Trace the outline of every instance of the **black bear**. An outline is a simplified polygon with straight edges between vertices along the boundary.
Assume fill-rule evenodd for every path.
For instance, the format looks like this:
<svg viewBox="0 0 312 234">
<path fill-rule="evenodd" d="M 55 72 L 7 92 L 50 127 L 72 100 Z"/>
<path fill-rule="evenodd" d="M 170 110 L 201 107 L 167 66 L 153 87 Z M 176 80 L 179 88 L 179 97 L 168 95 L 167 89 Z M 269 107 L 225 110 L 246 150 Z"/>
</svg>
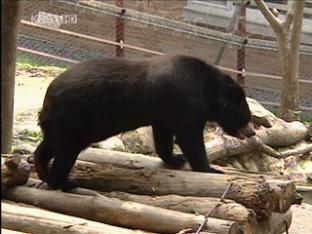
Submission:
<svg viewBox="0 0 312 234">
<path fill-rule="evenodd" d="M 172 154 L 174 136 L 182 152 L 194 171 L 207 172 L 220 172 L 210 167 L 204 146 L 203 131 L 206 121 L 216 121 L 229 135 L 251 137 L 255 132 L 248 125 L 251 115 L 245 96 L 244 90 L 226 74 L 203 61 L 189 56 L 177 55 L 175 56 L 160 56 L 142 60 L 131 60 L 115 58 L 101 59 L 83 62 L 69 69 L 63 73 L 51 83 L 47 91 L 42 109 L 39 115 L 39 124 L 43 132 L 43 140 L 35 151 L 35 167 L 40 179 L 46 182 L 53 188 L 59 188 L 66 190 L 73 188 L 75 184 L 67 178 L 80 152 L 92 143 L 103 140 L 119 133 L 135 129 L 142 126 L 152 125 L 156 152 L 163 161 L 169 165 L 176 167 L 182 166 L 184 158 Z M 49 161 L 54 158 L 52 166 L 48 167 Z"/>
</svg>

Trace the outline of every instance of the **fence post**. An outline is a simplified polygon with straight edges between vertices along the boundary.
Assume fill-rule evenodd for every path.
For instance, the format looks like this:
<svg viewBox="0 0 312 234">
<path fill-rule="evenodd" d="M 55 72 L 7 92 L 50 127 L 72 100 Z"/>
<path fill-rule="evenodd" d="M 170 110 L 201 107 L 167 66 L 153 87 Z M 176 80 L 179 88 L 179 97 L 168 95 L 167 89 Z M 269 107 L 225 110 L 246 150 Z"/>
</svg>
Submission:
<svg viewBox="0 0 312 234">
<path fill-rule="evenodd" d="M 243 38 L 246 34 L 246 5 L 244 1 L 243 0 L 239 6 L 239 10 L 238 29 L 238 35 L 242 37 Z M 242 39 L 241 46 L 238 48 L 237 53 L 237 70 L 240 71 L 244 72 L 245 70 L 245 57 L 246 49 L 245 45 L 247 42 L 247 40 L 246 39 Z M 244 87 L 245 83 L 245 75 L 244 73 L 242 74 L 237 74 L 237 80 L 239 84 L 243 87 Z"/>
<path fill-rule="evenodd" d="M 120 43 L 124 43 L 125 42 L 124 37 L 124 20 L 122 16 L 125 14 L 125 9 L 122 9 L 119 16 L 116 17 L 115 28 L 116 38 L 116 42 Z M 116 45 L 116 57 L 124 57 L 124 47 L 122 46 Z M 115 0 L 115 2 L 116 6 L 121 7 L 123 7 L 123 0 Z"/>
<path fill-rule="evenodd" d="M 11 153 L 12 149 L 13 126 L 14 112 L 14 93 L 15 73 L 16 53 L 18 38 L 18 31 L 22 9 L 23 2 L 21 1 L 1 0 L 1 43 L 2 47 L 1 54 L 1 142 L 1 154 L 7 154 Z"/>
</svg>

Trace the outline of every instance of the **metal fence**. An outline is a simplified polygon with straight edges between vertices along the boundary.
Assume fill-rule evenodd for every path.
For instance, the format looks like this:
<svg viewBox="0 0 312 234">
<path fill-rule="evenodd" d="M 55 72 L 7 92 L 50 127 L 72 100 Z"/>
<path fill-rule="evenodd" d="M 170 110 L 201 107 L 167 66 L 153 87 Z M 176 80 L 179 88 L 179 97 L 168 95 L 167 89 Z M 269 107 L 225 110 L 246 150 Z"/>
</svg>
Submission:
<svg viewBox="0 0 312 234">
<path fill-rule="evenodd" d="M 183 21 L 182 9 L 187 1 L 146 1 L 118 0 L 104 1 L 60 0 L 58 1 L 29 1 L 25 2 L 23 18 L 20 32 L 19 51 L 38 58 L 50 64 L 68 66 L 77 62 L 93 58 L 123 56 L 127 58 L 136 58 L 149 57 L 162 54 L 187 54 L 201 58 L 210 63 L 215 61 L 222 47 L 224 48 L 224 52 L 218 65 L 235 77 L 241 71 L 237 71 L 238 58 L 237 53 L 244 45 L 245 57 L 245 87 L 248 95 L 255 98 L 269 106 L 278 106 L 280 98 L 279 92 L 281 85 L 281 75 L 278 55 L 275 42 L 271 40 L 264 40 L 258 37 L 248 38 L 248 44 L 243 43 L 246 38 L 235 34 L 196 25 Z M 300 101 L 301 109 L 312 116 L 312 47 L 308 45 L 302 45 L 300 55 Z"/>
</svg>

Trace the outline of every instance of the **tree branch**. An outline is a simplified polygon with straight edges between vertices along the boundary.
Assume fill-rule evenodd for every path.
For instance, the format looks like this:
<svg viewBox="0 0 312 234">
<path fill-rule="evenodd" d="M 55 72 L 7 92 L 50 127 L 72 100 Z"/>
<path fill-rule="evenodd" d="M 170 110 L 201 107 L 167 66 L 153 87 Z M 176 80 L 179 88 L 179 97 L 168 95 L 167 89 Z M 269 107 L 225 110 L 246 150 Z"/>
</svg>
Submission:
<svg viewBox="0 0 312 234">
<path fill-rule="evenodd" d="M 263 15 L 271 25 L 274 30 L 277 34 L 281 33 L 283 30 L 282 24 L 280 20 L 276 17 L 274 15 L 270 10 L 263 0 L 254 0 L 256 4 L 262 13 Z"/>
<path fill-rule="evenodd" d="M 290 27 L 293 22 L 294 18 L 294 1 L 289 1 L 288 4 L 288 9 L 285 21 L 283 23 L 283 28 L 288 31 L 290 30 Z"/>
</svg>

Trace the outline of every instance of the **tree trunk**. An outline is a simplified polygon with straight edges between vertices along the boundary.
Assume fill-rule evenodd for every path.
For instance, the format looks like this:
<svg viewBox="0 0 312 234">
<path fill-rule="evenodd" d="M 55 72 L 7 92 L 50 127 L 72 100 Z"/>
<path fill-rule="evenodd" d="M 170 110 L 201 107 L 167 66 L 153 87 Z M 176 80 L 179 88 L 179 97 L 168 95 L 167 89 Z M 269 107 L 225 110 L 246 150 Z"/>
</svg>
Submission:
<svg viewBox="0 0 312 234">
<path fill-rule="evenodd" d="M 299 109 L 298 84 L 299 70 L 299 51 L 303 17 L 305 1 L 303 0 L 299 1 L 295 0 L 288 0 L 288 4 L 289 8 L 286 17 L 285 21 L 280 21 L 280 19 L 271 12 L 263 0 L 255 0 L 258 7 L 271 25 L 276 35 L 280 59 L 282 76 L 283 78 L 282 82 L 281 105 L 281 117 L 286 120 L 291 121 L 296 119 L 295 113 L 293 113 Z"/>
<path fill-rule="evenodd" d="M 298 82 L 299 76 L 299 51 L 301 35 L 303 17 L 305 1 L 296 1 L 292 0 L 294 1 L 289 1 L 290 9 L 288 14 L 293 14 L 293 21 L 288 37 L 289 42 L 283 42 L 288 45 L 289 44 L 286 54 L 280 52 L 281 60 L 289 67 L 284 67 L 285 71 L 285 77 L 283 76 L 282 100 L 281 105 L 281 115 L 284 119 L 289 120 L 293 120 L 295 116 L 291 111 L 299 110 Z M 286 56 L 287 57 L 281 57 Z"/>
<path fill-rule="evenodd" d="M 37 205 L 43 208 L 54 211 L 89 219 L 114 225 L 126 227 L 133 229 L 138 229 L 160 233 L 176 233 L 184 229 L 191 228 L 195 231 L 205 220 L 204 215 L 195 215 L 154 207 L 132 202 L 123 201 L 116 198 L 109 198 L 102 195 L 82 195 L 65 193 L 54 190 L 45 190 L 19 186 L 6 190 L 3 195 L 7 199 L 25 203 L 32 205 Z M 240 234 L 238 223 L 231 221 L 212 218 L 209 218 L 208 224 L 205 226 L 204 231 L 220 233 Z"/>
<path fill-rule="evenodd" d="M 281 97 L 281 107 L 280 114 L 281 118 L 287 121 L 291 121 L 296 119 L 294 115 L 293 111 L 297 111 L 299 107 L 298 88 L 298 74 L 295 75 L 292 71 L 292 69 L 298 70 L 296 62 L 294 64 L 290 64 L 290 58 L 291 54 L 290 47 L 290 43 L 287 38 L 288 35 L 285 33 L 277 36 L 277 40 L 279 48 L 279 52 L 281 68 L 282 75 L 283 79 L 282 78 Z"/>
<path fill-rule="evenodd" d="M 22 10 L 22 2 L 17 0 L 16 1 L 8 0 L 1 0 L 1 68 L 1 140 L 1 154 L 7 154 L 12 152 L 13 123 L 14 103 L 14 90 L 15 72 L 16 52 L 18 37 L 18 27 Z"/>
</svg>

